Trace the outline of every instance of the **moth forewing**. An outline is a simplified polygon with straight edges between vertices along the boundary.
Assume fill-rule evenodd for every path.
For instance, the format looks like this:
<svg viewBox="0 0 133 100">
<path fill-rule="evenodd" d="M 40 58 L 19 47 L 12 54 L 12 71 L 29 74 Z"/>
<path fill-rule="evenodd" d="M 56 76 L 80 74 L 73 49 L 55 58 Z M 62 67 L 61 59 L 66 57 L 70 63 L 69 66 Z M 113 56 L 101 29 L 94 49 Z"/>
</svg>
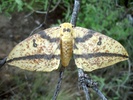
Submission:
<svg viewBox="0 0 133 100">
<path fill-rule="evenodd" d="M 93 71 L 93 70 L 109 66 L 110 65 L 114 64 L 118 62 L 123 61 L 128 59 L 128 54 L 127 52 L 121 44 L 115 40 L 109 37 L 97 32 L 83 28 L 79 27 L 76 27 L 75 30 L 75 35 L 76 33 L 75 40 L 75 47 L 73 51 L 74 52 L 74 56 L 75 62 L 78 68 L 82 68 L 85 71 Z"/>
<path fill-rule="evenodd" d="M 60 59 L 60 52 L 59 47 L 60 43 L 59 36 L 59 28 L 57 27 L 53 27 L 55 28 L 50 28 L 33 35 L 33 36 L 28 37 L 28 38 L 21 42 L 17 45 L 16 45 L 7 58 L 7 61 L 9 65 L 11 65 L 19 67 L 23 69 L 34 71 L 51 71 L 57 69 L 59 67 Z"/>
</svg>

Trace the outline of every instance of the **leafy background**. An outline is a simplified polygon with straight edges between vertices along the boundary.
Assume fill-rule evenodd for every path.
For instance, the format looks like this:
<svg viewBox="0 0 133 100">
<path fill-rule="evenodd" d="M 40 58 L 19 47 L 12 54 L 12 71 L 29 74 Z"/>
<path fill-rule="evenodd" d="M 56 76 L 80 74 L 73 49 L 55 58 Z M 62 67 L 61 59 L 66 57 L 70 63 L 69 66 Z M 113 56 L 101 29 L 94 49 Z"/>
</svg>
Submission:
<svg viewBox="0 0 133 100">
<path fill-rule="evenodd" d="M 82 0 L 80 10 L 77 21 L 77 26 L 85 27 L 102 33 L 115 39 L 121 43 L 125 47 L 129 54 L 130 58 L 130 67 L 127 61 L 121 62 L 106 68 L 97 70 L 87 74 L 91 76 L 91 78 L 99 83 L 99 88 L 109 100 L 133 100 L 133 70 L 132 66 L 133 60 L 133 16 L 133 0 Z M 0 0 L 0 45 L 1 43 L 0 52 L 0 58 L 7 56 L 14 46 L 21 41 L 30 35 L 31 31 L 41 24 L 44 21 L 47 10 L 49 0 Z M 11 66 L 5 65 L 0 71 L 0 100 L 51 100 L 55 87 L 57 83 L 59 71 L 54 71 L 50 73 L 36 72 L 32 72 L 24 70 Z M 77 70 L 72 61 L 70 65 L 66 70 L 64 75 L 63 80 L 62 86 L 57 100 L 85 100 L 85 98 L 82 90 L 78 89 L 78 77 Z M 73 8 L 73 2 L 75 1 L 69 0 L 52 0 L 50 9 L 50 13 L 48 14 L 47 23 L 43 25 L 42 29 L 38 29 L 38 31 L 43 29 L 47 27 L 51 27 L 57 25 L 61 23 L 70 21 Z M 91 98 L 91 100 L 98 100 L 100 99 L 92 89 L 89 89 Z"/>
</svg>

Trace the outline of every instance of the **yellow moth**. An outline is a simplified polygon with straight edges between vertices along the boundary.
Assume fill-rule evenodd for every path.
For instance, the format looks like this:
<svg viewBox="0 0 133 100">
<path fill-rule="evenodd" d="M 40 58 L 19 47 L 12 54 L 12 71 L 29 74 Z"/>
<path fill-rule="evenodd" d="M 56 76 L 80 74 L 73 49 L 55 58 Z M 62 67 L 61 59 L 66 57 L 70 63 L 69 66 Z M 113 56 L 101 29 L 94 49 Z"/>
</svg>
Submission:
<svg viewBox="0 0 133 100">
<path fill-rule="evenodd" d="M 96 69 L 103 68 L 121 61 L 127 60 L 128 58 L 128 54 L 124 48 L 120 43 L 113 39 L 97 32 L 85 28 L 79 27 L 73 27 L 73 25 L 69 23 L 64 23 L 59 26 L 61 27 L 55 27 L 44 30 L 34 35 L 29 37 L 23 41 L 16 45 L 7 58 L 7 63 L 10 65 L 16 66 L 20 68 L 32 71 L 39 71 L 50 72 L 50 71 L 58 69 L 60 62 L 63 67 L 69 66 L 68 65 L 70 60 L 73 54 L 73 56 L 77 67 L 82 69 L 85 71 L 92 71 Z"/>
</svg>

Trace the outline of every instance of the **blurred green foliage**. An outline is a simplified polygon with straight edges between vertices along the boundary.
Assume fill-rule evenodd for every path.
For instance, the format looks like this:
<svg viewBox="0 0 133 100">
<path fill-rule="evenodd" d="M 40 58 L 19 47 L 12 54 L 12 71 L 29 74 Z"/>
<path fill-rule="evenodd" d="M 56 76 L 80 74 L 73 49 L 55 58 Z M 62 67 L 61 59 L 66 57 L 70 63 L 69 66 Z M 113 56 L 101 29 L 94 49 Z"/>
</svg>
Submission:
<svg viewBox="0 0 133 100">
<path fill-rule="evenodd" d="M 127 50 L 129 54 L 131 61 L 131 63 L 133 63 L 132 58 L 133 60 L 133 26 L 130 21 L 125 15 L 127 14 L 127 9 L 132 9 L 133 3 L 131 0 L 128 1 L 129 8 L 124 7 L 124 0 L 81 0 L 81 5 L 80 10 L 77 21 L 77 26 L 85 27 L 100 32 L 113 38 L 119 41 Z M 114 65 L 111 67 L 92 72 L 91 76 L 93 79 L 98 81 L 100 90 L 104 93 L 108 100 L 129 100 L 133 99 L 131 96 L 133 93 L 131 84 L 133 83 L 133 78 L 130 76 L 133 75 L 132 68 L 128 67 L 127 63 L 125 62 L 121 62 L 121 63 Z M 39 11 L 46 12 L 49 0 L 1 0 L 0 3 L 1 3 L 0 8 L 0 12 L 10 16 L 15 12 L 30 12 Z M 53 92 L 55 90 L 50 90 L 54 88 L 55 87 L 50 84 L 48 86 L 48 83 L 50 75 L 41 76 L 39 76 L 43 74 L 37 74 L 31 77 L 35 79 L 31 80 L 32 90 L 33 91 L 28 94 L 24 94 L 23 99 L 24 100 L 28 98 L 31 100 L 48 100 L 52 97 L 52 94 L 48 94 L 49 92 Z M 70 21 L 72 10 L 73 12 L 73 1 L 71 0 L 62 0 L 60 4 L 58 6 L 63 9 L 62 15 L 64 16 L 64 19 L 58 20 L 58 23 L 67 22 L 65 21 Z M 68 87 L 66 87 L 60 91 L 59 98 L 58 100 L 73 100 L 69 97 L 73 97 L 72 93 L 66 92 L 68 89 Z M 16 77 L 14 79 L 16 85 L 22 84 L 25 80 L 19 81 L 21 80 Z M 98 96 L 94 93 L 92 95 L 91 93 L 92 100 L 98 100 Z M 57 0 L 52 0 L 52 4 L 51 9 L 55 7 Z M 24 91 L 25 85 L 23 85 L 20 89 L 19 91 Z M 77 96 L 75 100 L 83 100 Z M 72 85 L 72 82 L 68 83 Z M 38 92 L 39 91 L 38 95 L 36 92 Z M 45 95 L 45 99 L 44 99 L 44 95 Z M 39 92 L 42 91 L 41 93 Z M 64 99 L 61 98 L 66 98 Z"/>
<path fill-rule="evenodd" d="M 30 11 L 28 12 L 33 11 L 38 11 L 38 10 L 42 11 L 46 11 L 48 4 L 49 0 L 1 0 L 0 3 L 1 4 L 0 7 L 0 13 L 3 13 L 7 15 L 11 15 L 13 13 L 17 11 L 17 12 L 26 11 Z M 52 0 L 52 4 L 51 7 L 55 6 L 55 5 L 57 1 L 56 0 Z"/>
</svg>

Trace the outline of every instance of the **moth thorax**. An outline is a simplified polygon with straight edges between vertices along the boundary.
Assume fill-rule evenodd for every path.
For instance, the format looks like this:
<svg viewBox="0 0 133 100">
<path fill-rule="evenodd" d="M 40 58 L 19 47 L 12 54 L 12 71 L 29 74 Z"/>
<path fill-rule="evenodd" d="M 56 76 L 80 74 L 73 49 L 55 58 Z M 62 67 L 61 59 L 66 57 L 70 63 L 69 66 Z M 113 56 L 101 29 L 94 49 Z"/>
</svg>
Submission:
<svg viewBox="0 0 133 100">
<path fill-rule="evenodd" d="M 72 53 L 73 49 L 72 51 L 73 47 L 73 41 L 72 40 L 68 41 L 65 41 L 61 40 L 61 62 L 64 67 L 68 66 L 72 56 Z"/>
</svg>

